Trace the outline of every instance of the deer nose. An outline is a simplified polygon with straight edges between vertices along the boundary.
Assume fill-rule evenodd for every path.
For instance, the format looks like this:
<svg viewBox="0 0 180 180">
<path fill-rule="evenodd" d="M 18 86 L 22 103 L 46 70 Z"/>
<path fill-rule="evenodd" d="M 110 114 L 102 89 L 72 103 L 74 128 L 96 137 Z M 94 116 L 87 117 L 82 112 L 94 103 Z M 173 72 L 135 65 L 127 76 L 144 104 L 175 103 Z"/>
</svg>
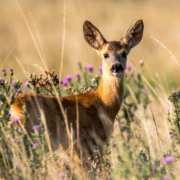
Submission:
<svg viewBox="0 0 180 180">
<path fill-rule="evenodd" d="M 112 64 L 111 70 L 110 68 L 111 72 L 116 73 L 121 73 L 124 69 L 122 65 L 120 64 L 114 64 L 113 66 Z"/>
</svg>

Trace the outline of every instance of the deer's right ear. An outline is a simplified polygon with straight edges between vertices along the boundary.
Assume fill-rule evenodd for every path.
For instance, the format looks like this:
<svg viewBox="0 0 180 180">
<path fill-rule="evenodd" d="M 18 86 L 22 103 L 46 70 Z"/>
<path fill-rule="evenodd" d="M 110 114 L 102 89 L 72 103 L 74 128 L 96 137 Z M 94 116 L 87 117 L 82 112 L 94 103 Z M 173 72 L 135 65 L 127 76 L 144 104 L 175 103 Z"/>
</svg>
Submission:
<svg viewBox="0 0 180 180">
<path fill-rule="evenodd" d="M 83 29 L 84 37 L 87 43 L 92 47 L 98 50 L 99 50 L 106 41 L 98 29 L 92 24 L 88 21 L 85 21 L 83 27 Z"/>
<path fill-rule="evenodd" d="M 125 38 L 122 38 L 123 43 L 127 44 L 127 47 L 130 49 L 137 45 L 141 40 L 143 35 L 144 25 L 142 20 L 138 20 L 134 25 L 129 28 L 125 36 L 123 37 Z"/>
</svg>

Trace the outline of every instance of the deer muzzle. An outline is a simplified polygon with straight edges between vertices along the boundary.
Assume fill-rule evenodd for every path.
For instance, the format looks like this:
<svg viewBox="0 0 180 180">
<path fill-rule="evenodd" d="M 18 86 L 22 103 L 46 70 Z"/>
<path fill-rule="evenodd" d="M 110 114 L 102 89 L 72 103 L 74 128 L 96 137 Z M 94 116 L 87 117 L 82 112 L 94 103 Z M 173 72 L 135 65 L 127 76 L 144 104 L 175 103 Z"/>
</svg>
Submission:
<svg viewBox="0 0 180 180">
<path fill-rule="evenodd" d="M 110 70 L 111 70 L 111 71 L 114 75 L 121 74 L 122 73 L 124 69 L 122 65 L 120 64 L 115 64 L 113 65 L 112 66 Z"/>
</svg>

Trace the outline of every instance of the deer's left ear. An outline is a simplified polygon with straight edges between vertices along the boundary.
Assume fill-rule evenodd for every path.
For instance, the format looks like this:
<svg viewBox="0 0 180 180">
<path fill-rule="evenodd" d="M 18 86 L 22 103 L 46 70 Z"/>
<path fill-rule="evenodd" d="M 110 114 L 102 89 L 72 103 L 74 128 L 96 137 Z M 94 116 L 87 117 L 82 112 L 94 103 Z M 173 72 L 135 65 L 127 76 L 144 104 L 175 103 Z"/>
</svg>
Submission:
<svg viewBox="0 0 180 180">
<path fill-rule="evenodd" d="M 93 24 L 88 21 L 85 21 L 83 27 L 84 37 L 86 41 L 89 45 L 97 50 L 99 50 L 103 45 L 106 41 L 102 34 L 101 33 Z"/>
<path fill-rule="evenodd" d="M 137 45 L 141 40 L 143 35 L 144 25 L 142 20 L 138 20 L 134 25 L 129 28 L 125 35 L 120 41 L 125 44 L 126 44 L 129 49 L 130 49 Z"/>
</svg>

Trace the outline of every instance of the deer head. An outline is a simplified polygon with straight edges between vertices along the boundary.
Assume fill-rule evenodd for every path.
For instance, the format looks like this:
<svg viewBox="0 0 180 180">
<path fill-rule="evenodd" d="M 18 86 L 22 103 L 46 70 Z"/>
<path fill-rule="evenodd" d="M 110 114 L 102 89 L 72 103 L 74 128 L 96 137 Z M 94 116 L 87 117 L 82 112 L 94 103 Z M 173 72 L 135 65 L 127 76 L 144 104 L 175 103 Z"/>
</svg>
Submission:
<svg viewBox="0 0 180 180">
<path fill-rule="evenodd" d="M 97 51 L 99 55 L 102 59 L 103 63 L 102 68 L 103 66 L 103 76 L 107 76 L 106 75 L 115 77 L 120 78 L 120 79 L 124 77 L 124 74 L 126 66 L 127 56 L 132 48 L 134 47 L 141 41 L 143 34 L 144 25 L 142 20 L 138 20 L 134 25 L 130 27 L 126 33 L 123 38 L 120 39 L 120 41 L 112 41 L 108 42 L 103 36 L 99 30 L 91 23 L 89 21 L 85 21 L 83 27 L 84 37 L 87 43 Z"/>
</svg>

